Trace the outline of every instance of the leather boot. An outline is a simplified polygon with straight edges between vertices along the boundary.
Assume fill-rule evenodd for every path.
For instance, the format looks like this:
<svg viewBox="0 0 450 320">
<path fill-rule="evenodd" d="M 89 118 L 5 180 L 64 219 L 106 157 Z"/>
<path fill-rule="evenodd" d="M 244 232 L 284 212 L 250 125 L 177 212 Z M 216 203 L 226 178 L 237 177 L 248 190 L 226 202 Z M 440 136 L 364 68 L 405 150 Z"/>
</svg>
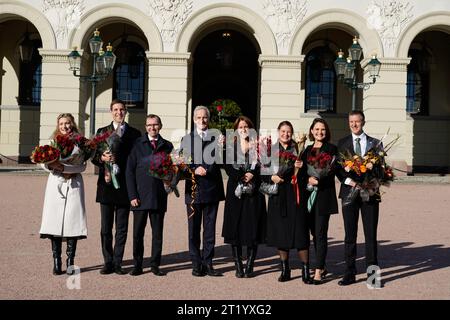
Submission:
<svg viewBox="0 0 450 320">
<path fill-rule="evenodd" d="M 281 260 L 281 267 L 282 271 L 280 276 L 278 279 L 279 282 L 283 282 L 291 280 L 291 271 L 289 265 L 289 260 Z"/>
<path fill-rule="evenodd" d="M 309 264 L 307 263 L 302 263 L 302 268 L 301 266 L 302 274 L 301 272 L 302 281 L 306 284 L 312 284 L 313 282 L 311 277 L 310 276 L 310 271 Z"/>
<path fill-rule="evenodd" d="M 232 245 L 232 253 L 235 265 L 236 271 L 235 275 L 236 275 L 237 278 L 243 278 L 244 276 L 244 269 L 242 261 L 242 247 L 240 246 Z"/>
<path fill-rule="evenodd" d="M 52 238 L 51 240 L 53 259 L 53 274 L 56 275 L 61 275 L 62 273 L 61 267 L 62 267 L 61 255 L 62 247 L 62 239 L 60 238 Z"/>
<path fill-rule="evenodd" d="M 255 245 L 247 248 L 247 252 L 248 254 L 247 259 L 247 263 L 245 271 L 245 278 L 250 278 L 254 276 L 253 272 L 254 264 L 256 258 L 257 252 L 257 245 Z"/>
<path fill-rule="evenodd" d="M 72 238 L 68 238 L 70 239 L 67 239 L 67 250 L 66 248 L 67 259 L 66 261 L 67 269 L 66 273 L 69 275 L 73 275 L 75 273 L 74 266 L 74 259 L 76 251 L 77 241 L 77 239 Z"/>
</svg>

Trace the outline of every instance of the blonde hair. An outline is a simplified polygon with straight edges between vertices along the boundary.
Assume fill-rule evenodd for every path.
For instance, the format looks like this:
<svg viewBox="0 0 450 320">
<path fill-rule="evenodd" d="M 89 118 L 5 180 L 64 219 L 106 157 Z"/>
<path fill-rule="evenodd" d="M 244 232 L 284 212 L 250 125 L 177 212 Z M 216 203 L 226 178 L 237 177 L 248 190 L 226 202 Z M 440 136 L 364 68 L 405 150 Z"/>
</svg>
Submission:
<svg viewBox="0 0 450 320">
<path fill-rule="evenodd" d="M 72 114 L 70 113 L 63 113 L 59 115 L 58 116 L 56 122 L 56 128 L 52 134 L 50 139 L 54 139 L 56 135 L 60 133 L 59 128 L 59 121 L 61 118 L 65 118 L 69 120 L 71 125 L 72 132 L 78 133 L 79 131 L 74 118 Z"/>
</svg>

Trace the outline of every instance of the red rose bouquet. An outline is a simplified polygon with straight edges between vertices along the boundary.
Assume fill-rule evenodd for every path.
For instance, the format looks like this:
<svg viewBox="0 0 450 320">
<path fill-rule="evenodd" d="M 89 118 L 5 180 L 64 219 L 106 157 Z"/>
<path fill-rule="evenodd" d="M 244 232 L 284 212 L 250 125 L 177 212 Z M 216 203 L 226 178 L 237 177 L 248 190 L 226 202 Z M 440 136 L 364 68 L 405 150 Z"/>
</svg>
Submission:
<svg viewBox="0 0 450 320">
<path fill-rule="evenodd" d="M 318 180 L 329 175 L 332 170 L 333 164 L 335 160 L 335 156 L 331 156 L 331 155 L 325 152 L 321 152 L 317 149 L 312 149 L 310 153 L 307 158 L 307 173 L 309 177 L 314 177 Z M 314 186 L 307 184 L 307 190 L 311 192 L 307 204 L 308 212 L 311 212 L 313 206 L 317 195 L 318 186 Z"/>
<path fill-rule="evenodd" d="M 38 164 L 49 164 L 54 162 L 58 160 L 60 155 L 60 151 L 57 149 L 49 145 L 45 145 L 41 146 L 36 146 L 32 153 L 31 154 L 30 158 L 33 163 Z"/>
</svg>

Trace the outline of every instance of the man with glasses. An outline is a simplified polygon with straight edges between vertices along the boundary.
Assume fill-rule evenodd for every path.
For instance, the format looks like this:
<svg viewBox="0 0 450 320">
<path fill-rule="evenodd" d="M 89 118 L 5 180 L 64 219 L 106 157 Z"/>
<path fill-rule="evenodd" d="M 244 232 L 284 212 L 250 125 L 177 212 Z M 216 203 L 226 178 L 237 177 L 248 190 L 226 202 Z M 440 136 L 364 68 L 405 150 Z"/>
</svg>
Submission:
<svg viewBox="0 0 450 320">
<path fill-rule="evenodd" d="M 154 177 L 149 172 L 151 165 L 156 165 L 154 155 L 159 154 L 170 155 L 173 148 L 172 143 L 164 139 L 159 133 L 162 128 L 162 123 L 160 117 L 153 114 L 149 114 L 146 119 L 146 134 L 139 138 L 136 142 L 130 154 L 127 166 L 126 176 L 128 195 L 132 209 L 134 218 L 133 223 L 133 249 L 134 267 L 129 274 L 136 276 L 143 273 L 144 239 L 145 228 L 149 217 L 152 230 L 152 249 L 150 261 L 151 272 L 157 276 L 163 276 L 167 274 L 159 269 L 162 253 L 164 216 L 167 209 L 167 200 L 168 196 L 162 180 Z"/>
</svg>

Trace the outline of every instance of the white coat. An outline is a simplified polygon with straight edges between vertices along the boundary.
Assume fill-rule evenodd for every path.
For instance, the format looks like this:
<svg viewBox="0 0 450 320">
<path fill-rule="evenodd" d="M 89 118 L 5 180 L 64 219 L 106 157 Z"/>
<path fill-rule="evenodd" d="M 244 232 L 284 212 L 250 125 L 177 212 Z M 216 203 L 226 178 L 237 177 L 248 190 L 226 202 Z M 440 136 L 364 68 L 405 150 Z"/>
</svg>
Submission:
<svg viewBox="0 0 450 320">
<path fill-rule="evenodd" d="M 62 175 L 51 172 L 48 178 L 46 187 L 41 226 L 40 231 L 41 237 L 46 237 L 50 235 L 62 237 L 81 237 L 83 238 L 87 236 L 87 225 L 85 205 L 84 185 L 81 173 L 86 169 L 86 163 L 79 165 L 68 165 L 64 164 L 64 173 L 71 174 L 77 174 L 73 177 L 66 180 Z M 45 164 L 41 166 L 46 170 L 50 172 Z"/>
</svg>

